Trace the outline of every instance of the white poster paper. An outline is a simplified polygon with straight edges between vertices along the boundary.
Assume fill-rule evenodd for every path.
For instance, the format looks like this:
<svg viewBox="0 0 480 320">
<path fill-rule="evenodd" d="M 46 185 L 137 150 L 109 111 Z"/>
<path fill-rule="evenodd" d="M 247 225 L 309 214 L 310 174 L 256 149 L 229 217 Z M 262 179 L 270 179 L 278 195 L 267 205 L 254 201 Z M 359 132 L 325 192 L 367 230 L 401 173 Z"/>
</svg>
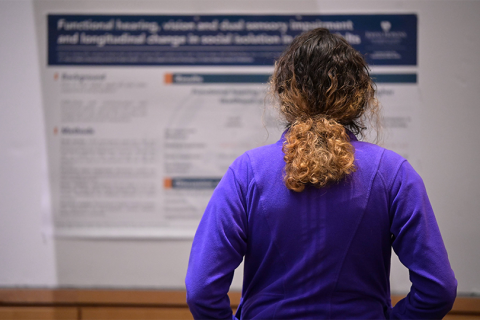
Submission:
<svg viewBox="0 0 480 320">
<path fill-rule="evenodd" d="M 52 199 L 54 233 L 59 236 L 92 237 L 152 237 L 189 238 L 193 236 L 201 216 L 215 187 L 233 160 L 247 150 L 278 141 L 283 130 L 281 123 L 268 107 L 267 84 L 274 60 L 294 37 L 303 31 L 322 26 L 342 35 L 368 57 L 373 66 L 372 78 L 376 78 L 379 96 L 385 111 L 385 146 L 414 161 L 415 155 L 412 137 L 415 129 L 415 113 L 419 103 L 416 69 L 416 15 L 334 15 L 283 16 L 231 15 L 116 15 L 113 1 L 110 10 L 87 15 L 80 12 L 61 15 L 43 11 L 38 7 L 37 18 L 45 28 L 39 30 L 39 39 L 49 39 L 41 45 L 42 77 Z"/>
</svg>

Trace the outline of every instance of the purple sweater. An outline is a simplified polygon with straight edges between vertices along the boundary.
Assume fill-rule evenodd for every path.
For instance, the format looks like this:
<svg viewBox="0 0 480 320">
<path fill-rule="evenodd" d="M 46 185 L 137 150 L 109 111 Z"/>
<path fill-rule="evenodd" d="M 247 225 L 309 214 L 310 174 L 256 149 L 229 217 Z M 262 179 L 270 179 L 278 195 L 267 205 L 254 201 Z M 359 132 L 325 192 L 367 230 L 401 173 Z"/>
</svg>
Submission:
<svg viewBox="0 0 480 320">
<path fill-rule="evenodd" d="M 456 281 L 422 180 L 406 160 L 393 152 L 371 144 L 357 141 L 351 134 L 357 170 L 342 183 L 319 189 L 309 186 L 301 194 L 287 189 L 282 180 L 284 165 L 282 146 L 284 137 L 274 144 L 248 151 L 235 160 L 215 190 L 196 233 L 191 252 L 186 280 L 188 305 L 195 319 L 233 319 L 227 294 L 235 269 L 245 257 L 242 297 L 236 318 L 244 319 L 441 319 L 451 308 L 456 295 Z M 412 285 L 410 293 L 392 309 L 389 282 L 391 247 L 409 270 Z"/>
</svg>

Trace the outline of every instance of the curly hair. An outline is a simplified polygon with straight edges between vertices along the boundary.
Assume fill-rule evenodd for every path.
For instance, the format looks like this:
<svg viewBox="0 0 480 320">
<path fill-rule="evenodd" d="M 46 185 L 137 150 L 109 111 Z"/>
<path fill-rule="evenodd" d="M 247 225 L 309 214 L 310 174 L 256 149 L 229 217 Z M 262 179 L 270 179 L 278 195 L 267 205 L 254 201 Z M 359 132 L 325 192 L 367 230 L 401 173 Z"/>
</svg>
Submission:
<svg viewBox="0 0 480 320">
<path fill-rule="evenodd" d="M 379 106 L 375 97 L 374 83 L 370 77 L 368 67 L 362 55 L 354 49 L 340 36 L 330 33 L 327 29 L 318 28 L 297 36 L 275 64 L 275 69 L 270 81 L 272 90 L 279 101 L 280 111 L 287 123 L 288 130 L 283 148 L 285 164 L 285 175 L 284 180 L 287 188 L 300 193 L 308 184 L 320 188 L 334 182 L 338 182 L 356 170 L 354 163 L 354 149 L 350 141 L 347 129 L 354 134 L 362 136 L 366 128 L 365 123 L 367 118 L 377 118 Z"/>
</svg>

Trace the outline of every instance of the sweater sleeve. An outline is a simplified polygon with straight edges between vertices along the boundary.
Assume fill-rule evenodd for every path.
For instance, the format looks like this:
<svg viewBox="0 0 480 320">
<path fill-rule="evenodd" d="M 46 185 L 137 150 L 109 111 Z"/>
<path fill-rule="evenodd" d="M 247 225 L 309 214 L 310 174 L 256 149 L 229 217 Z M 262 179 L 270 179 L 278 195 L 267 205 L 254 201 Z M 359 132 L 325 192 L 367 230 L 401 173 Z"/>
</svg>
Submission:
<svg viewBox="0 0 480 320">
<path fill-rule="evenodd" d="M 232 312 L 229 299 L 227 294 L 233 277 L 234 271 L 242 261 L 246 248 L 246 228 L 247 222 L 244 195 L 244 191 L 236 177 L 233 169 L 229 168 L 215 190 L 204 213 L 193 241 L 186 278 L 187 302 L 195 319 L 232 319 Z"/>
<path fill-rule="evenodd" d="M 390 312 L 390 319 L 442 319 L 451 309 L 456 296 L 457 283 L 450 265 L 445 247 L 431 206 L 422 180 L 408 162 L 404 160 L 391 184 L 390 203 L 390 208 L 392 243 L 392 247 L 402 263 L 409 269 L 410 280 L 412 284 L 411 289 L 407 296 L 396 304 Z"/>
</svg>

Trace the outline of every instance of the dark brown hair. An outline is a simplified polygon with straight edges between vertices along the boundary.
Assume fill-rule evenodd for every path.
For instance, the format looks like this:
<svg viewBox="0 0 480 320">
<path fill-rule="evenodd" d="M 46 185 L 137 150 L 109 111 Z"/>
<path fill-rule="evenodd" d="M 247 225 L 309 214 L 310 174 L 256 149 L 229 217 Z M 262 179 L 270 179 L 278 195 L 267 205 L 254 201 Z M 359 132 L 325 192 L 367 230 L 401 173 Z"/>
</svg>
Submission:
<svg viewBox="0 0 480 320">
<path fill-rule="evenodd" d="M 302 34 L 296 38 L 277 61 L 271 81 L 272 90 L 279 101 L 280 111 L 286 121 L 289 128 L 283 148 L 285 155 L 285 181 L 287 188 L 300 192 L 309 184 L 318 187 L 323 187 L 332 182 L 340 181 L 355 170 L 354 161 L 354 151 L 346 129 L 357 135 L 362 135 L 365 128 L 365 117 L 367 113 L 373 118 L 377 118 L 378 104 L 374 96 L 374 85 L 369 75 L 368 67 L 362 55 L 354 49 L 340 36 L 330 33 L 327 29 L 319 28 Z"/>
</svg>

